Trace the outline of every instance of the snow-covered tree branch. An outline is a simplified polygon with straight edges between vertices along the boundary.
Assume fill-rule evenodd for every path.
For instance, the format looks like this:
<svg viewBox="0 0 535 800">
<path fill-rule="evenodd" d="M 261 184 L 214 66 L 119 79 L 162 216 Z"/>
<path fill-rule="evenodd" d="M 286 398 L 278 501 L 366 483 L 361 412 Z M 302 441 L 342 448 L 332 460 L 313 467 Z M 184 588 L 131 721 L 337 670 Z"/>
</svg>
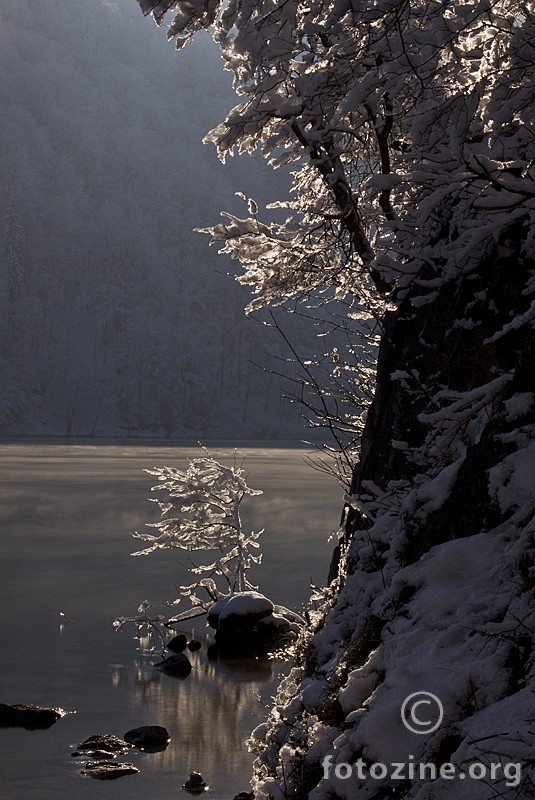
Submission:
<svg viewBox="0 0 535 800">
<path fill-rule="evenodd" d="M 197 598 L 197 590 L 204 587 L 212 601 L 218 598 L 221 591 L 213 577 L 223 579 L 227 593 L 240 592 L 254 588 L 248 581 L 247 572 L 251 565 L 260 563 L 261 557 L 258 540 L 264 530 L 246 533 L 243 529 L 240 513 L 240 507 L 244 497 L 263 494 L 260 490 L 251 489 L 246 483 L 244 470 L 238 466 L 227 467 L 219 463 L 206 451 L 202 457 L 190 460 L 186 471 L 171 467 L 149 469 L 145 471 L 159 481 L 151 490 L 164 493 L 165 499 L 153 499 L 161 511 L 161 520 L 147 525 L 158 530 L 157 535 L 138 531 L 133 537 L 149 544 L 144 549 L 134 552 L 134 556 L 147 555 L 159 549 L 180 549 L 190 552 L 207 552 L 213 557 L 214 551 L 219 554 L 211 563 L 194 565 L 191 571 L 195 574 L 208 576 L 195 582 L 192 586 L 182 587 L 182 598 L 188 597 L 195 608 L 208 608 L 208 603 Z"/>
<path fill-rule="evenodd" d="M 528 4 L 479 0 L 466 3 L 305 3 L 293 0 L 282 3 L 266 2 L 171 2 L 154 4 L 159 23 L 166 8 L 176 11 L 167 34 L 181 46 L 200 28 L 212 29 L 242 101 L 206 139 L 215 143 L 222 159 L 236 150 L 247 153 L 257 147 L 272 164 L 294 163 L 294 200 L 279 203 L 291 212 L 283 224 L 262 224 L 255 215 L 242 220 L 227 214 L 226 221 L 208 230 L 245 269 L 240 280 L 254 290 L 253 308 L 326 286 L 368 297 L 400 297 L 409 286 L 418 285 L 425 296 L 444 281 L 473 268 L 483 245 L 488 250 L 514 220 L 532 221 L 535 190 L 532 158 L 533 18 Z M 145 12 L 152 11 L 151 4 L 141 3 Z M 441 235 L 446 224 L 450 234 Z"/>
</svg>

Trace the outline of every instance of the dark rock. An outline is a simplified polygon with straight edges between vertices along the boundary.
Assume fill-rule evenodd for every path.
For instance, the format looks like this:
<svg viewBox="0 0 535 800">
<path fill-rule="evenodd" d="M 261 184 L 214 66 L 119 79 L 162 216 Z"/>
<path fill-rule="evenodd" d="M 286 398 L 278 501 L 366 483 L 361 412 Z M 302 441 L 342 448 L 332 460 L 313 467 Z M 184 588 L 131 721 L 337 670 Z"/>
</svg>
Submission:
<svg viewBox="0 0 535 800">
<path fill-rule="evenodd" d="M 243 617 L 243 625 L 235 627 L 229 631 L 226 626 L 221 625 L 214 638 L 221 654 L 230 657 L 241 657 L 255 655 L 264 655 L 270 651 L 283 649 L 295 640 L 300 625 L 291 622 L 281 614 L 272 613 L 254 622 L 249 621 L 246 617 Z"/>
<path fill-rule="evenodd" d="M 256 627 L 259 635 L 269 639 L 276 640 L 282 637 L 286 636 L 292 632 L 292 626 L 290 622 L 281 615 L 273 614 L 260 620 Z"/>
<path fill-rule="evenodd" d="M 106 760 L 116 756 L 113 754 L 104 750 L 94 749 L 96 750 L 84 751 L 75 751 L 71 752 L 71 757 L 76 758 L 84 757 L 85 759 L 89 754 L 92 759 L 101 759 Z"/>
<path fill-rule="evenodd" d="M 188 649 L 192 652 L 198 651 L 202 646 L 202 643 L 199 641 L 194 639 L 194 640 L 189 641 L 187 644 Z"/>
<path fill-rule="evenodd" d="M 254 800 L 254 794 L 251 790 L 251 792 L 241 792 L 236 795 L 233 799 L 234 800 Z"/>
<path fill-rule="evenodd" d="M 247 591 L 228 595 L 220 598 L 209 608 L 208 617 L 209 624 L 216 629 L 215 640 L 219 654 L 226 658 L 259 657 L 276 650 L 281 651 L 295 640 L 304 622 L 299 615 L 280 606 L 275 606 L 266 596 L 254 591 Z M 209 649 L 209 658 L 215 651 Z"/>
<path fill-rule="evenodd" d="M 63 709 L 42 707 L 31 705 L 18 704 L 12 705 L 0 704 L 0 727 L 22 727 L 29 730 L 40 729 L 46 729 L 53 725 L 56 721 L 67 713 Z"/>
<path fill-rule="evenodd" d="M 232 640 L 236 640 L 240 638 L 248 639 L 256 632 L 258 623 L 260 619 L 254 617 L 254 615 L 242 616 L 230 617 L 220 622 L 215 638 L 217 640 L 227 639 Z"/>
<path fill-rule="evenodd" d="M 190 662 L 184 654 L 180 653 L 166 658 L 154 666 L 167 674 L 177 677 L 184 678 L 190 674 L 192 667 Z"/>
<path fill-rule="evenodd" d="M 112 780 L 126 775 L 138 773 L 140 770 L 131 763 L 127 762 L 101 761 L 92 761 L 86 763 L 85 768 L 81 773 L 96 779 L 105 780 Z"/>
<path fill-rule="evenodd" d="M 169 650 L 175 653 L 182 653 L 186 647 L 188 641 L 187 638 L 184 634 L 178 634 L 167 642 L 166 647 Z"/>
<path fill-rule="evenodd" d="M 498 375 L 511 374 L 512 379 L 499 400 L 504 402 L 516 392 L 533 391 L 535 375 L 535 344 L 532 330 L 529 326 L 510 329 L 507 335 L 493 338 L 495 332 L 510 322 L 514 313 L 525 314 L 529 303 L 525 289 L 534 265 L 532 257 L 526 258 L 523 253 L 525 231 L 522 222 L 511 227 L 468 275 L 461 271 L 458 280 L 445 281 L 426 303 L 415 306 L 410 291 L 396 309 L 386 313 L 379 352 L 375 396 L 367 414 L 361 441 L 360 462 L 354 467 L 350 495 L 366 494 L 366 483 L 382 487 L 402 481 L 414 486 L 423 461 L 406 455 L 427 449 L 433 429 L 425 419 L 434 406 L 437 391 L 447 390 L 452 396 L 471 391 L 488 383 Z M 404 565 L 413 564 L 434 546 L 496 528 L 504 519 L 504 514 L 489 495 L 489 471 L 505 457 L 505 447 L 514 447 L 511 437 L 520 422 L 503 414 L 497 402 L 478 437 L 467 436 L 468 448 L 452 485 L 437 508 L 430 512 L 406 514 L 403 521 L 407 543 L 399 557 Z M 369 527 L 369 521 L 358 508 L 348 507 L 344 536 L 333 559 L 329 580 L 337 576 L 341 553 L 357 531 Z M 359 568 L 368 571 L 383 569 L 384 562 L 378 550 L 368 563 L 359 560 Z M 427 475 L 442 463 L 431 456 L 425 466 Z M 402 372 L 412 377 L 407 380 L 392 380 L 392 374 Z M 459 309 L 465 309 L 467 325 L 459 325 Z M 393 441 L 405 442 L 408 450 L 391 446 Z M 484 286 L 486 293 L 484 302 L 477 295 Z M 419 294 L 420 288 L 417 281 L 413 293 Z M 468 426 L 469 410 L 462 425 Z M 458 331 L 452 348 L 453 330 Z"/>
<path fill-rule="evenodd" d="M 209 788 L 207 784 L 204 780 L 199 772 L 194 771 L 190 773 L 188 780 L 184 783 L 184 788 L 191 793 L 199 794 L 203 792 L 208 788 Z"/>
<path fill-rule="evenodd" d="M 209 649 L 208 657 L 213 660 L 217 660 L 222 658 L 230 661 L 235 660 L 264 658 L 272 648 L 268 643 L 261 640 L 251 631 L 248 636 L 223 638 L 216 634 L 214 645 Z"/>
<path fill-rule="evenodd" d="M 128 731 L 124 735 L 125 741 L 142 750 L 154 752 L 164 750 L 167 746 L 171 738 L 169 733 L 165 727 L 154 725 L 136 727 Z"/>
<path fill-rule="evenodd" d="M 213 611 L 209 610 L 207 614 L 207 622 L 209 626 L 216 630 L 217 630 L 219 618 L 219 611 Z"/>
<path fill-rule="evenodd" d="M 90 755 L 92 758 L 105 759 L 119 755 L 125 752 L 132 746 L 129 742 L 110 734 L 99 734 L 91 736 L 78 745 L 76 751 L 71 754 L 76 757 L 82 754 L 85 756 Z"/>
</svg>

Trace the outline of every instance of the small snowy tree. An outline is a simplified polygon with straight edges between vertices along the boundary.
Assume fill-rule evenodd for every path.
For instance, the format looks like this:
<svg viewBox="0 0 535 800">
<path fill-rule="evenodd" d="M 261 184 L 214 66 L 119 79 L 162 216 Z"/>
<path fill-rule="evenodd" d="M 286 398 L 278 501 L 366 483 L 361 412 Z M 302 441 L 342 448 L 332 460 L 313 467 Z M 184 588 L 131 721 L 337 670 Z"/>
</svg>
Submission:
<svg viewBox="0 0 535 800">
<path fill-rule="evenodd" d="M 204 576 L 191 585 L 181 587 L 181 596 L 176 603 L 189 596 L 196 612 L 206 610 L 209 604 L 197 595 L 198 588 L 205 588 L 211 600 L 216 600 L 222 592 L 217 580 L 222 583 L 227 593 L 241 592 L 254 588 L 248 580 L 247 571 L 251 565 L 260 563 L 262 557 L 258 540 L 263 531 L 245 533 L 239 510 L 244 497 L 260 495 L 261 491 L 250 488 L 247 484 L 242 466 L 227 467 L 216 461 L 205 448 L 204 456 L 190 460 L 186 471 L 169 466 L 144 470 L 159 481 L 151 490 L 165 493 L 165 499 L 151 498 L 160 508 L 161 520 L 147 525 L 159 532 L 155 534 L 135 532 L 134 537 L 149 544 L 144 549 L 134 552 L 134 556 L 147 555 L 159 549 L 179 549 L 187 551 L 218 553 L 217 557 L 205 564 L 194 565 L 191 570 L 195 575 Z M 193 614 L 188 610 L 178 617 L 185 618 Z"/>
</svg>

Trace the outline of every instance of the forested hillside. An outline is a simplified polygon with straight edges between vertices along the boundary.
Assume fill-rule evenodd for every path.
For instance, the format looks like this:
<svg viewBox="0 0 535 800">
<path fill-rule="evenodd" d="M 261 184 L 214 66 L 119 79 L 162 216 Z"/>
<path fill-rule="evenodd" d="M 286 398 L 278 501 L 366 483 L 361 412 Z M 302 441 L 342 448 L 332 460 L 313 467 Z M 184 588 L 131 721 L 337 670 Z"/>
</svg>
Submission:
<svg viewBox="0 0 535 800">
<path fill-rule="evenodd" d="M 258 163 L 249 158 L 236 159 L 226 171 L 201 138 L 232 104 L 230 78 L 221 71 L 220 57 L 208 38 L 198 42 L 180 62 L 129 0 L 19 0 L 0 8 L 1 122 L 0 135 L 0 434 L 216 436 L 301 436 L 301 421 L 280 398 L 280 380 L 250 364 L 270 362 L 265 353 L 282 353 L 279 341 L 257 322 L 245 318 L 243 290 L 222 273 L 229 268 L 192 228 L 217 220 L 220 208 L 247 209 L 233 193 L 240 191 L 272 200 L 283 178 L 259 179 Z"/>
</svg>

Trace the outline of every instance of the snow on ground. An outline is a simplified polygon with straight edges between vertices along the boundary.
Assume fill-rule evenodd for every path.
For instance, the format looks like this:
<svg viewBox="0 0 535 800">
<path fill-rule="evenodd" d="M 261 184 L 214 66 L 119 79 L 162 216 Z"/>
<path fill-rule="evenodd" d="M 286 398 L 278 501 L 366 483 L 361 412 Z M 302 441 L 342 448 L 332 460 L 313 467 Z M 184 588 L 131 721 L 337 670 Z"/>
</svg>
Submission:
<svg viewBox="0 0 535 800">
<path fill-rule="evenodd" d="M 273 612 L 273 603 L 262 594 L 255 591 L 246 591 L 227 595 L 218 599 L 208 610 L 209 615 L 218 616 L 219 623 L 231 617 L 256 615 L 263 614 L 267 616 Z"/>
<path fill-rule="evenodd" d="M 515 448 L 487 472 L 489 497 L 499 504 L 503 522 L 492 530 L 469 536 L 463 529 L 454 540 L 435 545 L 417 561 L 404 565 L 399 562 L 405 537 L 402 518 L 408 508 L 413 516 L 424 499 L 433 512 L 446 498 L 458 465 L 455 460 L 421 485 L 398 490 L 397 516 L 389 492 L 358 506 L 373 523 L 370 529 L 356 533 L 347 557 L 351 566 L 337 595 L 335 589 L 316 612 L 316 632 L 302 642 L 307 654 L 303 667 L 294 669 L 281 685 L 268 725 L 255 730 L 251 744 L 258 754 L 254 787 L 258 800 L 280 796 L 281 789 L 289 796 L 306 782 L 306 775 L 316 770 L 308 796 L 310 800 L 405 797 L 414 800 L 489 800 L 494 797 L 524 798 L 533 797 L 535 730 L 535 681 L 532 645 L 535 628 L 534 579 L 535 431 L 526 425 L 499 438 Z M 362 778 L 355 769 L 348 778 L 340 764 L 354 765 L 360 757 L 365 764 L 452 764 L 453 776 L 421 777 L 417 771 L 405 785 L 389 778 Z M 427 735 L 411 732 L 403 723 L 401 710 L 406 697 L 419 692 L 432 693 L 440 702 L 444 717 L 439 721 L 438 709 L 421 705 L 419 713 L 441 723 Z M 504 406 L 506 419 L 516 418 L 531 407 L 531 397 L 514 397 Z M 382 569 L 371 568 L 375 546 L 388 544 Z M 321 768 L 325 756 L 333 760 L 328 770 Z M 462 447 L 450 450 L 462 458 Z"/>
</svg>

